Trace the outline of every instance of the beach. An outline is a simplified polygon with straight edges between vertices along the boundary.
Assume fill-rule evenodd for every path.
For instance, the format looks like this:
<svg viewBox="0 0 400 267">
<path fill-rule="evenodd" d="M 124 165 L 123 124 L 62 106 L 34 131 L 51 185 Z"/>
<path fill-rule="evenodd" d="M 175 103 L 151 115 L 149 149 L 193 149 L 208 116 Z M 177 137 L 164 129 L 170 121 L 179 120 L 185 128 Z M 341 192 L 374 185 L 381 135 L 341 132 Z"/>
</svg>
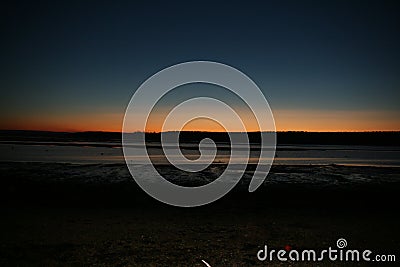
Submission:
<svg viewBox="0 0 400 267">
<path fill-rule="evenodd" d="M 1 258 L 0 265 L 5 266 L 157 266 L 205 266 L 202 260 L 213 266 L 287 266 L 288 262 L 262 262 L 257 259 L 257 252 L 266 245 L 279 249 L 287 246 L 298 249 L 334 247 L 338 238 L 345 238 L 351 248 L 369 249 L 377 253 L 397 254 L 400 232 L 397 227 L 400 221 L 397 209 L 397 193 L 400 187 L 398 167 L 377 167 L 330 165 L 281 165 L 273 166 L 266 182 L 253 194 L 246 191 L 253 167 L 249 166 L 241 182 L 228 194 L 216 202 L 198 208 L 178 208 L 158 202 L 142 191 L 130 176 L 125 163 L 94 164 L 11 162 L 1 162 L 2 182 Z M 173 175 L 172 166 L 159 165 L 164 172 Z M 365 266 L 365 262 L 343 262 L 343 264 Z M 324 266 L 337 266 L 337 262 L 323 261 Z M 309 266 L 310 262 L 291 262 L 299 266 Z M 224 168 L 223 164 L 213 166 L 213 171 Z M 200 177 L 210 177 L 206 169 Z"/>
</svg>

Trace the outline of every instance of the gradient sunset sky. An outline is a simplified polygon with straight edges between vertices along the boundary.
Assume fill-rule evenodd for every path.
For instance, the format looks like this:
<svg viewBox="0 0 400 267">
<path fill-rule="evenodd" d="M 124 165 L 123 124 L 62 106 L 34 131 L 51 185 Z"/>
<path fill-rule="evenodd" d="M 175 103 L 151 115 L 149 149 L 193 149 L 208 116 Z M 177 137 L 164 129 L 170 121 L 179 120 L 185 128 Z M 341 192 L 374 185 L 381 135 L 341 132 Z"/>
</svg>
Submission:
<svg viewBox="0 0 400 267">
<path fill-rule="evenodd" d="M 262 3 L 246 1 L 216 4 L 212 1 L 178 2 L 129 1 L 6 1 L 1 3 L 1 61 L 0 87 L 2 93 L 0 111 L 1 122 L 0 129 L 18 129 L 64 131 L 121 131 L 124 111 L 132 95 L 142 82 L 161 69 L 178 63 L 195 60 L 209 60 L 228 64 L 242 71 L 255 81 L 267 98 L 274 114 L 277 130 L 344 131 L 400 130 L 400 5 L 398 1 L 266 1 Z M 208 90 L 223 97 L 225 93 L 202 86 L 190 85 L 180 89 L 186 94 L 200 95 Z M 219 130 L 215 124 L 195 123 L 186 129 Z M 177 93 L 161 103 L 160 110 L 164 110 L 179 98 Z M 148 129 L 158 131 L 157 125 Z"/>
</svg>

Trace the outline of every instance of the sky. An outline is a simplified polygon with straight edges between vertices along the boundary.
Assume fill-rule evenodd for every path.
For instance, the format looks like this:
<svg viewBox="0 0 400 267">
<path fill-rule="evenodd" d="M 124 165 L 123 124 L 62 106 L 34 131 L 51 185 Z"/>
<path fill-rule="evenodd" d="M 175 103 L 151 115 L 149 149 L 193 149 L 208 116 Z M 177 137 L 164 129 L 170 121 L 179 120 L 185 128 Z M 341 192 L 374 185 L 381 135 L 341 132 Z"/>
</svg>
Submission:
<svg viewBox="0 0 400 267">
<path fill-rule="evenodd" d="M 0 86 L 1 90 L 0 129 L 16 129 L 62 131 L 121 131 L 123 116 L 128 103 L 137 88 L 149 77 L 164 68 L 187 61 L 204 60 L 219 62 L 235 67 L 247 75 L 259 86 L 271 106 L 277 130 L 330 131 L 371 131 L 400 130 L 400 35 L 400 3 L 396 1 L 262 1 L 263 3 L 248 1 L 232 1 L 225 3 L 210 1 L 179 2 L 133 1 L 3 1 L 0 10 L 0 27 L 2 39 L 0 46 Z M 179 102 L 179 96 L 203 95 L 210 92 L 234 102 L 227 92 L 204 85 L 188 85 L 181 95 L 177 93 L 161 103 L 158 110 L 166 110 Z M 197 121 L 184 129 L 219 130 L 219 126 L 214 123 Z M 159 123 L 154 123 L 146 130 L 159 131 Z"/>
</svg>

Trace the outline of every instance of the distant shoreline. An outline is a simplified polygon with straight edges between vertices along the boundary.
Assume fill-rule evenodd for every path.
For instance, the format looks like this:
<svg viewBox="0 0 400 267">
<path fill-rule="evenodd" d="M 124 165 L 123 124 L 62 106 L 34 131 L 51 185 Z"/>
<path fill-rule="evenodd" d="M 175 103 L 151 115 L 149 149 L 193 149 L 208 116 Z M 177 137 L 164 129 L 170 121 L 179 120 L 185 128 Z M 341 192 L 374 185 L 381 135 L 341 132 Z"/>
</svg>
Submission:
<svg viewBox="0 0 400 267">
<path fill-rule="evenodd" d="M 277 141 L 277 145 L 303 144 L 312 145 L 359 145 L 382 146 L 400 146 L 400 131 L 364 132 L 303 132 L 290 131 L 286 132 L 276 132 Z M 38 131 L 12 130 L 0 130 L 0 141 L 5 142 L 17 141 L 34 142 L 108 142 L 121 143 L 122 132 L 60 132 Z M 197 143 L 206 138 L 210 138 L 218 144 L 229 143 L 229 137 L 227 133 L 221 132 L 180 132 L 180 143 Z M 155 143 L 160 142 L 161 137 L 161 133 L 146 133 L 146 143 Z M 248 132 L 250 143 L 255 144 L 260 142 L 260 132 Z M 132 135 L 141 135 L 144 133 L 132 133 Z"/>
</svg>

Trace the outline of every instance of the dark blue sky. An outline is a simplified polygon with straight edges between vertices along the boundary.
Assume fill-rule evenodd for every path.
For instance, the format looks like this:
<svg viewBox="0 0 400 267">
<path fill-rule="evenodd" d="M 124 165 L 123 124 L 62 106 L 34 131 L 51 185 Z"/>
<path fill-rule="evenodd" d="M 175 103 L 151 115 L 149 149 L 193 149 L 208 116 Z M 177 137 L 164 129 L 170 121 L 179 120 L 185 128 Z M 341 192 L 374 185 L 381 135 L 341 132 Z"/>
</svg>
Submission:
<svg viewBox="0 0 400 267">
<path fill-rule="evenodd" d="M 134 1 L 6 1 L 1 4 L 1 77 L 0 84 L 2 92 L 1 109 L 3 124 L 1 128 L 25 128 L 17 125 L 27 120 L 36 123 L 41 119 L 50 121 L 37 128 L 50 127 L 57 116 L 66 120 L 66 129 L 74 129 L 73 122 L 74 118 L 83 114 L 88 117 L 103 114 L 122 114 L 134 90 L 147 78 L 163 68 L 181 62 L 193 60 L 208 60 L 221 62 L 236 67 L 251 77 L 265 93 L 274 111 L 304 110 L 322 112 L 326 111 L 361 112 L 369 111 L 385 114 L 400 128 L 397 117 L 400 113 L 400 52 L 399 22 L 400 6 L 396 1 L 266 1 L 262 4 L 250 1 L 219 3 L 197 1 L 193 3 Z M 62 129 L 55 125 L 54 130 Z"/>
</svg>

